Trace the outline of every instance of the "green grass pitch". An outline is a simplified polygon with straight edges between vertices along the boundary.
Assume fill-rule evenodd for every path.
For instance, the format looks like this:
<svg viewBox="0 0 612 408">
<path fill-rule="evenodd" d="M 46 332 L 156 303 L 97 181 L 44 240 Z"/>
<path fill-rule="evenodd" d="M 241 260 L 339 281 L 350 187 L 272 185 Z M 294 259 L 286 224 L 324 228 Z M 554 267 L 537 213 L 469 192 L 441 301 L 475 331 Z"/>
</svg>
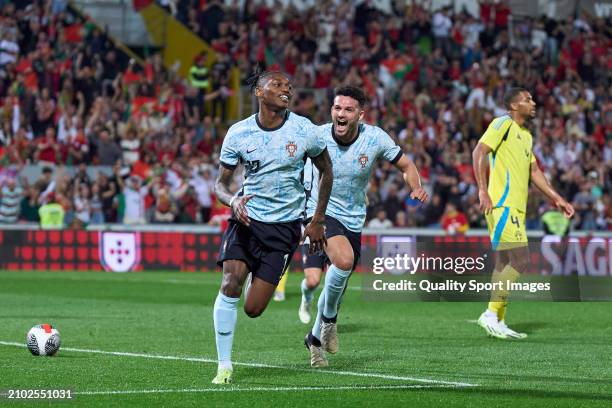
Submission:
<svg viewBox="0 0 612 408">
<path fill-rule="evenodd" d="M 340 353 L 329 357 L 330 369 L 310 369 L 308 353 L 301 341 L 309 328 L 297 319 L 301 274 L 290 274 L 285 303 L 271 303 L 262 317 L 250 320 L 240 309 L 234 347 L 234 384 L 228 388 L 210 384 L 217 368 L 211 309 L 221 280 L 218 273 L 172 273 L 152 272 L 124 274 L 67 272 L 0 272 L 0 389 L 72 389 L 75 393 L 73 401 L 51 402 L 51 406 L 121 407 L 132 406 L 204 407 L 217 406 L 306 406 L 310 407 L 353 406 L 489 407 L 530 406 L 552 407 L 612 406 L 612 303 L 516 303 L 509 306 L 508 320 L 512 328 L 529 333 L 529 338 L 522 341 L 502 341 L 489 338 L 473 322 L 484 308 L 483 303 L 387 303 L 362 301 L 359 289 L 359 275 L 352 278 L 341 312 L 339 323 Z M 57 357 L 33 357 L 24 347 L 26 333 L 33 324 L 51 322 L 61 332 L 62 348 Z M 10 401 L 1 396 L 0 406 L 23 406 Z"/>
</svg>

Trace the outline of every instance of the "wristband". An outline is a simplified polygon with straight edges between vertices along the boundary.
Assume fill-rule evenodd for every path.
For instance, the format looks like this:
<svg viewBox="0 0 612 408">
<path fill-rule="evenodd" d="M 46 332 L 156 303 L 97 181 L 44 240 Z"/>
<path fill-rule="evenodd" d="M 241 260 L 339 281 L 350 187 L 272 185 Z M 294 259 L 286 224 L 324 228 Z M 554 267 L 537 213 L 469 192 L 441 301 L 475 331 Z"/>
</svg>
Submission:
<svg viewBox="0 0 612 408">
<path fill-rule="evenodd" d="M 236 196 L 235 194 L 231 199 L 229 204 L 231 209 L 232 207 L 233 209 L 233 203 L 236 198 L 238 198 L 237 194 Z"/>
</svg>

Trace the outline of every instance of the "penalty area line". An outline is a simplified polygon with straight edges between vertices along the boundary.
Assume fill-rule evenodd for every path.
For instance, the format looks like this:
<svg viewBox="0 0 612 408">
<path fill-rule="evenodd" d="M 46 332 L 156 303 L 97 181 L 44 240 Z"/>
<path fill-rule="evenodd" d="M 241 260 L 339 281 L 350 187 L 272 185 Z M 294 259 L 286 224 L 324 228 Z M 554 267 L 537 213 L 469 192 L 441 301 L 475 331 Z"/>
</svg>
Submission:
<svg viewBox="0 0 612 408">
<path fill-rule="evenodd" d="M 299 392 L 308 391 L 344 391 L 367 390 L 397 390 L 420 389 L 445 388 L 456 388 L 456 386 L 440 384 L 438 385 L 382 385 L 328 386 L 330 387 L 318 386 L 290 387 L 248 387 L 222 386 L 213 388 L 175 389 L 128 390 L 90 391 L 73 392 L 74 395 L 114 395 L 137 394 L 153 394 L 176 393 L 197 393 L 220 392 L 272 392 L 295 391 Z"/>
<path fill-rule="evenodd" d="M 407 381 L 428 384 L 453 386 L 454 387 L 476 387 L 478 384 L 431 379 L 406 376 L 402 376 L 368 372 L 359 372 L 335 370 L 305 368 L 258 363 L 232 362 L 232 365 L 259 368 L 278 369 L 303 372 L 338 375 L 369 378 L 377 378 L 390 380 Z M 211 359 L 192 357 L 186 357 L 127 352 L 109 351 L 102 350 L 62 347 L 61 351 L 107 355 L 164 360 L 198 362 L 216 364 L 219 362 L 215 359 Z M 20 347 L 25 348 L 25 344 L 14 342 L 0 341 L 0 345 Z"/>
</svg>

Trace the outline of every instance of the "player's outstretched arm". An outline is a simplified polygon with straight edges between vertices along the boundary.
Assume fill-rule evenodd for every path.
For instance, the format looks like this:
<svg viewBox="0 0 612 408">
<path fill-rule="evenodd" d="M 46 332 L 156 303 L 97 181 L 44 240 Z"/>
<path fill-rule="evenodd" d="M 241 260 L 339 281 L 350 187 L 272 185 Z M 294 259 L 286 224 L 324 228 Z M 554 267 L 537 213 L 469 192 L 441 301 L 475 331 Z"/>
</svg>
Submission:
<svg viewBox="0 0 612 408">
<path fill-rule="evenodd" d="M 403 154 L 399 161 L 394 164 L 402 173 L 405 183 L 410 186 L 411 189 L 410 198 L 418 200 L 424 203 L 428 200 L 428 195 L 426 191 L 422 188 L 421 181 L 418 170 L 412 160 Z"/>
<path fill-rule="evenodd" d="M 325 236 L 324 226 L 325 222 L 325 214 L 331 193 L 333 182 L 333 171 L 331 159 L 326 148 L 322 153 L 315 157 L 311 158 L 312 162 L 318 170 L 320 175 L 319 184 L 319 190 L 316 209 L 311 221 L 306 227 L 302 238 L 302 242 L 307 236 L 310 239 L 309 252 L 314 253 L 322 249 L 327 243 Z"/>
<path fill-rule="evenodd" d="M 478 188 L 479 204 L 479 208 L 482 213 L 489 214 L 492 210 L 492 201 L 488 193 L 486 171 L 488 164 L 488 155 L 493 151 L 490 147 L 480 141 L 474 150 L 472 155 L 473 159 L 473 168 Z"/>
<path fill-rule="evenodd" d="M 215 193 L 217 197 L 223 204 L 232 208 L 233 213 L 240 222 L 248 226 L 250 222 L 245 204 L 254 196 L 250 195 L 240 196 L 235 196 L 230 192 L 229 188 L 232 178 L 235 169 L 228 168 L 223 165 L 220 165 L 219 170 L 219 174 L 215 183 Z"/>
<path fill-rule="evenodd" d="M 563 212 L 566 218 L 571 218 L 575 213 L 573 206 L 564 199 L 556 192 L 543 173 L 535 161 L 531 163 L 530 173 L 531 171 L 531 180 L 534 184 L 547 198 L 551 200 L 558 209 Z"/>
</svg>

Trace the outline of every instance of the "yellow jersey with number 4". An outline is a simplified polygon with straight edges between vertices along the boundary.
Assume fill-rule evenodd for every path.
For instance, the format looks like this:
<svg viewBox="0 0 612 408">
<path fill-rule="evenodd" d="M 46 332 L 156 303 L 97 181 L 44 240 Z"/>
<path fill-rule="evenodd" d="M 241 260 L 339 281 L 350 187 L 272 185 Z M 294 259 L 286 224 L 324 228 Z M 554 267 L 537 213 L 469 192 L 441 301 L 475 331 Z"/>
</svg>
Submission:
<svg viewBox="0 0 612 408">
<path fill-rule="evenodd" d="M 529 130 L 517 124 L 509 115 L 504 115 L 493 120 L 479 141 L 491 148 L 492 152 L 489 156 L 489 173 L 488 191 L 494 208 L 503 207 L 513 208 L 525 213 L 527 202 L 531 163 L 536 161 L 532 151 L 532 136 Z"/>
</svg>

